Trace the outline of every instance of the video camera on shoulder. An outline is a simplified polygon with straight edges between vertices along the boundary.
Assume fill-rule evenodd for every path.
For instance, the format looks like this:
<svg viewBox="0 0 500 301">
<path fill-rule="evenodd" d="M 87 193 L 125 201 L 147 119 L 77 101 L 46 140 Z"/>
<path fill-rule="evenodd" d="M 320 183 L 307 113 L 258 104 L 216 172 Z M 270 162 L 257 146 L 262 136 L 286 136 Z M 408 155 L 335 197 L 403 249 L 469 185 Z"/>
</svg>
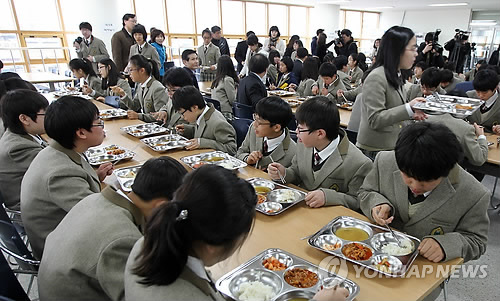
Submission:
<svg viewBox="0 0 500 301">
<path fill-rule="evenodd" d="M 456 34 L 455 35 L 455 40 L 460 41 L 464 41 L 468 40 L 470 32 L 458 29 L 455 29 Z"/>
<path fill-rule="evenodd" d="M 436 29 L 432 36 L 432 50 L 434 50 L 439 53 L 442 53 L 443 49 L 443 48 L 438 42 L 438 37 L 441 32 L 441 29 Z"/>
<path fill-rule="evenodd" d="M 340 44 L 343 45 L 343 41 L 341 33 L 341 30 L 337 30 L 337 32 L 336 32 L 338 36 L 335 40 L 334 44 L 336 45 Z"/>
</svg>

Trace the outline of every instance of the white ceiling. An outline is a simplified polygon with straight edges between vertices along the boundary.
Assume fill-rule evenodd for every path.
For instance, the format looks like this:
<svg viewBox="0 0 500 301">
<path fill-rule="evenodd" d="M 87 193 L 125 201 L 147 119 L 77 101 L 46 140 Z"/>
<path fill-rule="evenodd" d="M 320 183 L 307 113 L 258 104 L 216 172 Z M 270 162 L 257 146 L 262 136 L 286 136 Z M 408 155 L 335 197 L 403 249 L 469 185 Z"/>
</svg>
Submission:
<svg viewBox="0 0 500 301">
<path fill-rule="evenodd" d="M 447 7 L 450 8 L 469 8 L 473 10 L 497 10 L 497 14 L 500 7 L 498 0 L 422 0 L 414 1 L 416 0 L 351 0 L 347 2 L 340 0 L 307 0 L 303 1 L 314 5 L 314 3 L 329 4 L 333 4 L 338 5 L 342 8 L 369 10 L 383 11 L 394 10 L 402 10 L 443 9 L 442 7 L 428 7 L 429 4 L 453 3 L 464 2 L 469 4 L 466 6 L 459 6 Z M 381 8 L 383 7 L 394 7 L 392 8 Z"/>
</svg>

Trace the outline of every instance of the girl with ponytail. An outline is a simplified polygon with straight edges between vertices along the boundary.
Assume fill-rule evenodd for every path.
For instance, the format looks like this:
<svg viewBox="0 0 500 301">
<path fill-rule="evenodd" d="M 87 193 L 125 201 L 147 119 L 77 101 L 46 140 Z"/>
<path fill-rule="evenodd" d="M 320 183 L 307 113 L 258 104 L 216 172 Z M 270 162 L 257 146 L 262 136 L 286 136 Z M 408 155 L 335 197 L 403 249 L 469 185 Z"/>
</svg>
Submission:
<svg viewBox="0 0 500 301">
<path fill-rule="evenodd" d="M 92 96 L 92 97 L 96 98 L 105 94 L 101 87 L 101 80 L 96 74 L 92 66 L 92 62 L 85 58 L 74 58 L 69 63 L 69 67 L 75 77 L 79 79 L 84 78 L 84 85 L 81 87 L 83 94 Z"/>
<path fill-rule="evenodd" d="M 113 92 L 120 96 L 121 100 L 121 105 L 128 107 L 128 119 L 139 119 L 146 122 L 155 122 L 156 120 L 151 113 L 157 112 L 167 103 L 168 97 L 164 86 L 157 80 L 159 77 L 159 73 L 157 64 L 141 55 L 133 55 L 130 59 L 126 70 L 133 82 L 137 83 L 136 93 L 132 100 L 123 89 L 117 86 L 112 87 Z"/>
</svg>

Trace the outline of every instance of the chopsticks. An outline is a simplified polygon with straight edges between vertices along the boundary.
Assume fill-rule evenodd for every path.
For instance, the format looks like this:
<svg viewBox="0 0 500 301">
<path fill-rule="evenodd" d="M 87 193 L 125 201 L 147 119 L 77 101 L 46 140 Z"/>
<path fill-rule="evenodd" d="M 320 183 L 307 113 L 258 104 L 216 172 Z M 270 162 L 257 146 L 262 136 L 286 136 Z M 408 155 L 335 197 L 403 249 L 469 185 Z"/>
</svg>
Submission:
<svg viewBox="0 0 500 301">
<path fill-rule="evenodd" d="M 277 169 L 278 173 L 279 176 L 282 183 L 282 184 L 286 184 L 285 178 L 283 176 L 279 170 L 280 169 Z M 269 158 L 270 158 L 272 163 L 276 163 L 275 162 L 270 154 Z"/>
<path fill-rule="evenodd" d="M 397 242 L 399 247 L 404 248 L 404 247 L 401 242 L 399 238 L 395 235 L 394 231 L 387 225 L 389 224 L 385 224 L 385 227 L 390 231 L 392 235 L 395 239 Z"/>
</svg>

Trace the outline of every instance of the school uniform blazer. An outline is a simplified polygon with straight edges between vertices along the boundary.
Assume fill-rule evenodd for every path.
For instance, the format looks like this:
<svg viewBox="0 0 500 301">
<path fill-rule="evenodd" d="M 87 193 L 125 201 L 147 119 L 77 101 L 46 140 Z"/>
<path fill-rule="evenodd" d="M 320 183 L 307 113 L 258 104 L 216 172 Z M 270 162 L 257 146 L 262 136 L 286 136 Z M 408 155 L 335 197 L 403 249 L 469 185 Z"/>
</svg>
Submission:
<svg viewBox="0 0 500 301">
<path fill-rule="evenodd" d="M 418 97 L 423 97 L 425 98 L 422 91 L 421 90 L 421 84 L 412 84 L 408 90 L 406 94 L 406 101 L 409 102 L 414 99 Z M 441 95 L 447 94 L 446 93 L 446 91 L 439 86 L 438 86 L 436 90 L 437 93 Z"/>
<path fill-rule="evenodd" d="M 272 84 L 276 85 L 278 82 L 278 71 L 276 65 L 270 64 L 267 69 L 266 73 L 267 79 L 268 80 L 270 84 Z"/>
<path fill-rule="evenodd" d="M 119 71 L 124 71 L 128 63 L 130 50 L 131 46 L 135 44 L 135 41 L 131 35 L 127 31 L 124 27 L 119 31 L 114 33 L 111 40 L 112 51 L 113 59 Z"/>
<path fill-rule="evenodd" d="M 77 53 L 79 58 L 86 58 L 89 56 L 93 56 L 94 60 L 92 64 L 95 73 L 99 75 L 97 65 L 100 61 L 109 57 L 105 44 L 102 40 L 92 36 L 92 41 L 88 46 L 83 40 L 80 44 L 80 49 Z"/>
<path fill-rule="evenodd" d="M 301 60 L 297 59 L 294 60 L 294 65 L 292 71 L 293 75 L 294 74 L 298 84 L 301 78 L 303 66 L 303 62 Z M 294 53 L 296 53 L 295 51 Z M 294 59 L 293 57 L 292 59 Z"/>
<path fill-rule="evenodd" d="M 100 182 L 96 173 L 87 161 L 78 153 L 71 149 L 65 148 L 55 141 L 51 141 L 50 146 L 41 151 L 35 158 L 26 172 L 21 185 L 21 215 L 35 258 L 40 259 L 44 248 L 45 240 L 48 234 L 53 231 L 64 217 L 77 203 L 90 194 L 100 192 Z"/>
<path fill-rule="evenodd" d="M 221 106 L 221 111 L 225 113 L 233 113 L 233 104 L 236 100 L 236 87 L 235 82 L 233 78 L 228 76 L 225 76 L 212 91 L 212 98 L 219 101 Z"/>
<path fill-rule="evenodd" d="M 357 146 L 369 151 L 390 150 L 394 149 L 397 138 L 405 120 L 411 119 L 405 107 L 405 94 L 401 87 L 397 90 L 392 87 L 388 82 L 385 75 L 383 66 L 374 69 L 366 78 L 362 90 L 362 97 L 364 105 L 361 112 L 361 120 L 357 140 Z"/>
<path fill-rule="evenodd" d="M 472 165 L 481 166 L 486 162 L 488 155 L 488 141 L 485 139 L 477 139 L 474 127 L 470 124 L 461 119 L 453 117 L 452 114 L 447 114 L 432 115 L 428 115 L 427 122 L 440 123 L 446 126 L 455 134 L 463 149 L 465 156 Z"/>
<path fill-rule="evenodd" d="M 102 88 L 102 83 L 100 78 L 96 76 L 91 76 L 88 78 L 88 82 L 86 81 L 89 87 L 95 92 L 93 96 L 95 98 L 96 98 L 100 96 L 105 96 L 105 92 Z"/>
<path fill-rule="evenodd" d="M 139 54 L 145 57 L 146 58 L 156 62 L 159 71 L 161 68 L 161 64 L 158 52 L 155 47 L 150 44 L 146 42 L 143 47 L 141 52 L 139 52 L 139 45 L 137 44 L 133 44 L 130 48 L 129 59 L 133 56 Z"/>
<path fill-rule="evenodd" d="M 340 90 L 346 91 L 346 88 L 344 84 L 340 78 L 338 74 L 336 80 L 328 86 L 328 95 L 327 93 L 326 97 L 336 104 L 337 101 L 337 91 Z M 318 79 L 314 85 L 312 86 L 318 86 L 319 90 L 317 95 L 321 97 L 321 91 L 324 87 L 325 86 L 322 78 L 320 75 Z"/>
<path fill-rule="evenodd" d="M 351 78 L 350 80 L 349 75 L 342 71 L 338 70 L 337 73 L 338 76 L 344 85 L 347 91 L 352 90 L 351 83 Z"/>
<path fill-rule="evenodd" d="M 33 139 L 29 134 L 16 134 L 7 129 L 3 136 L 0 139 L 0 192 L 4 198 L 5 206 L 10 209 L 15 210 L 20 210 L 20 198 L 21 182 L 25 173 L 33 160 L 36 156 L 44 147 Z"/>
<path fill-rule="evenodd" d="M 360 83 L 364 73 L 359 66 L 356 66 L 351 73 L 351 83 L 356 84 L 356 85 Z"/>
<path fill-rule="evenodd" d="M 121 99 L 122 103 L 130 109 L 139 113 L 139 119 L 146 122 L 153 122 L 157 120 L 149 113 L 157 112 L 167 103 L 168 97 L 164 86 L 160 82 L 153 78 L 146 84 L 146 90 L 143 98 L 143 88 L 139 84 L 137 90 L 133 99 L 132 99 L 127 95 Z"/>
<path fill-rule="evenodd" d="M 325 194 L 326 200 L 326 205 L 341 205 L 354 210 L 359 210 L 359 203 L 357 199 L 357 195 L 359 188 L 372 166 L 372 162 L 358 149 L 351 143 L 350 143 L 344 130 L 340 129 L 341 140 L 337 148 L 334 152 L 323 164 L 320 170 L 316 172 L 313 171 L 313 148 L 306 148 L 302 143 L 298 143 L 295 156 L 292 161 L 292 165 L 286 169 L 285 178 L 286 182 L 292 183 L 310 191 L 320 189 Z"/>
<path fill-rule="evenodd" d="M 140 238 L 134 246 L 130 254 L 126 265 L 124 278 L 125 290 L 125 300 L 135 301 L 140 300 L 156 301 L 173 300 L 220 301 L 225 300 L 221 294 L 212 287 L 208 281 L 197 276 L 192 270 L 185 266 L 179 277 L 172 283 L 168 285 L 154 285 L 148 286 L 138 283 L 143 278 L 131 273 L 136 264 L 136 259 L 140 252 L 143 246 L 144 238 Z"/>
<path fill-rule="evenodd" d="M 500 124 L 500 97 L 497 98 L 491 108 L 485 113 L 481 113 L 480 109 L 478 109 L 471 115 L 467 118 L 469 122 L 473 123 L 475 122 L 485 127 L 491 131 L 493 126 Z M 479 99 L 475 90 L 471 91 L 468 91 L 467 94 L 470 97 Z"/>
<path fill-rule="evenodd" d="M 317 82 L 313 79 L 309 78 L 308 79 L 302 80 L 298 86 L 297 88 L 297 92 L 301 97 L 312 96 L 313 96 L 312 89 L 313 85 Z"/>
<path fill-rule="evenodd" d="M 465 81 L 462 79 L 454 76 L 452 80 L 447 87 L 443 88 L 446 92 L 447 93 L 448 93 L 455 89 L 456 85 L 459 83 Z"/>
<path fill-rule="evenodd" d="M 89 195 L 73 207 L 53 232 L 48 235 L 38 275 L 39 292 L 41 300 L 124 300 L 124 271 L 129 254 L 137 240 L 142 237 L 141 230 L 144 226 L 144 218 L 139 208 L 109 186 L 100 193 Z"/>
<path fill-rule="evenodd" d="M 204 45 L 199 46 L 197 49 L 199 64 L 203 73 L 210 73 L 215 74 L 217 70 L 203 69 L 203 66 L 209 66 L 216 65 L 221 55 L 219 47 L 216 46 L 212 43 L 210 43 L 207 48 L 207 52 L 205 53 L 204 49 Z"/>
<path fill-rule="evenodd" d="M 487 211 L 490 197 L 490 192 L 470 174 L 457 164 L 425 200 L 419 210 L 410 219 L 409 214 L 408 187 L 404 182 L 396 162 L 394 151 L 379 153 L 374 162 L 373 168 L 366 177 L 358 195 L 363 213 L 372 220 L 371 211 L 373 207 L 384 203 L 391 206 L 394 219 L 390 226 L 421 239 L 429 237 L 435 239 L 441 246 L 445 254 L 444 262 L 461 256 L 466 261 L 479 258 L 485 252 L 487 243 L 489 223 Z"/>
<path fill-rule="evenodd" d="M 283 89 L 287 89 L 290 85 L 291 84 L 298 84 L 298 82 L 293 72 L 289 72 L 288 74 L 284 74 L 280 73 L 278 76 L 278 82 L 276 86 L 278 88 L 284 87 L 283 88 Z M 286 86 L 283 85 L 287 84 L 286 85 Z"/>
<path fill-rule="evenodd" d="M 247 105 L 252 106 L 254 110 L 258 101 L 267 96 L 267 91 L 265 86 L 262 82 L 258 75 L 252 72 L 247 76 L 241 80 L 238 86 L 237 95 L 237 102 Z"/>
<path fill-rule="evenodd" d="M 116 86 L 117 86 L 123 89 L 126 95 L 130 98 L 132 98 L 132 93 L 131 88 L 127 80 L 121 79 L 123 78 L 118 78 L 118 80 Z M 109 86 L 104 92 L 103 95 L 103 97 L 110 96 L 119 96 L 113 92 Z"/>
<path fill-rule="evenodd" d="M 285 128 L 285 138 L 268 156 L 264 156 L 259 160 L 257 168 L 266 168 L 272 162 L 270 156 L 276 162 L 281 164 L 285 167 L 289 167 L 296 152 L 296 144 L 290 137 L 290 133 L 288 129 L 289 128 Z M 237 158 L 245 162 L 251 152 L 258 151 L 263 152 L 263 145 L 264 137 L 257 137 L 255 133 L 254 124 L 252 123 L 242 144 L 238 150 L 236 154 Z"/>
<path fill-rule="evenodd" d="M 178 124 L 187 124 L 187 121 L 184 120 L 182 115 L 177 112 L 173 107 L 172 99 L 169 98 L 167 93 L 167 103 L 159 110 L 161 111 L 165 111 L 167 114 L 167 118 L 166 125 L 164 125 L 168 128 L 172 128 L 176 126 Z"/>
<path fill-rule="evenodd" d="M 344 91 L 344 96 L 348 101 L 352 101 L 354 102 L 357 98 L 357 96 L 361 94 L 362 90 L 362 85 L 358 85 L 356 88 L 346 91 Z"/>
<path fill-rule="evenodd" d="M 225 152 L 231 155 L 235 154 L 237 149 L 236 138 L 236 134 L 234 129 L 231 124 L 230 125 L 220 111 L 216 110 L 211 103 L 208 103 L 209 109 L 202 118 L 198 127 L 196 124 L 190 124 L 185 126 L 184 135 L 187 139 L 199 138 L 200 148 L 210 148 Z"/>
</svg>

